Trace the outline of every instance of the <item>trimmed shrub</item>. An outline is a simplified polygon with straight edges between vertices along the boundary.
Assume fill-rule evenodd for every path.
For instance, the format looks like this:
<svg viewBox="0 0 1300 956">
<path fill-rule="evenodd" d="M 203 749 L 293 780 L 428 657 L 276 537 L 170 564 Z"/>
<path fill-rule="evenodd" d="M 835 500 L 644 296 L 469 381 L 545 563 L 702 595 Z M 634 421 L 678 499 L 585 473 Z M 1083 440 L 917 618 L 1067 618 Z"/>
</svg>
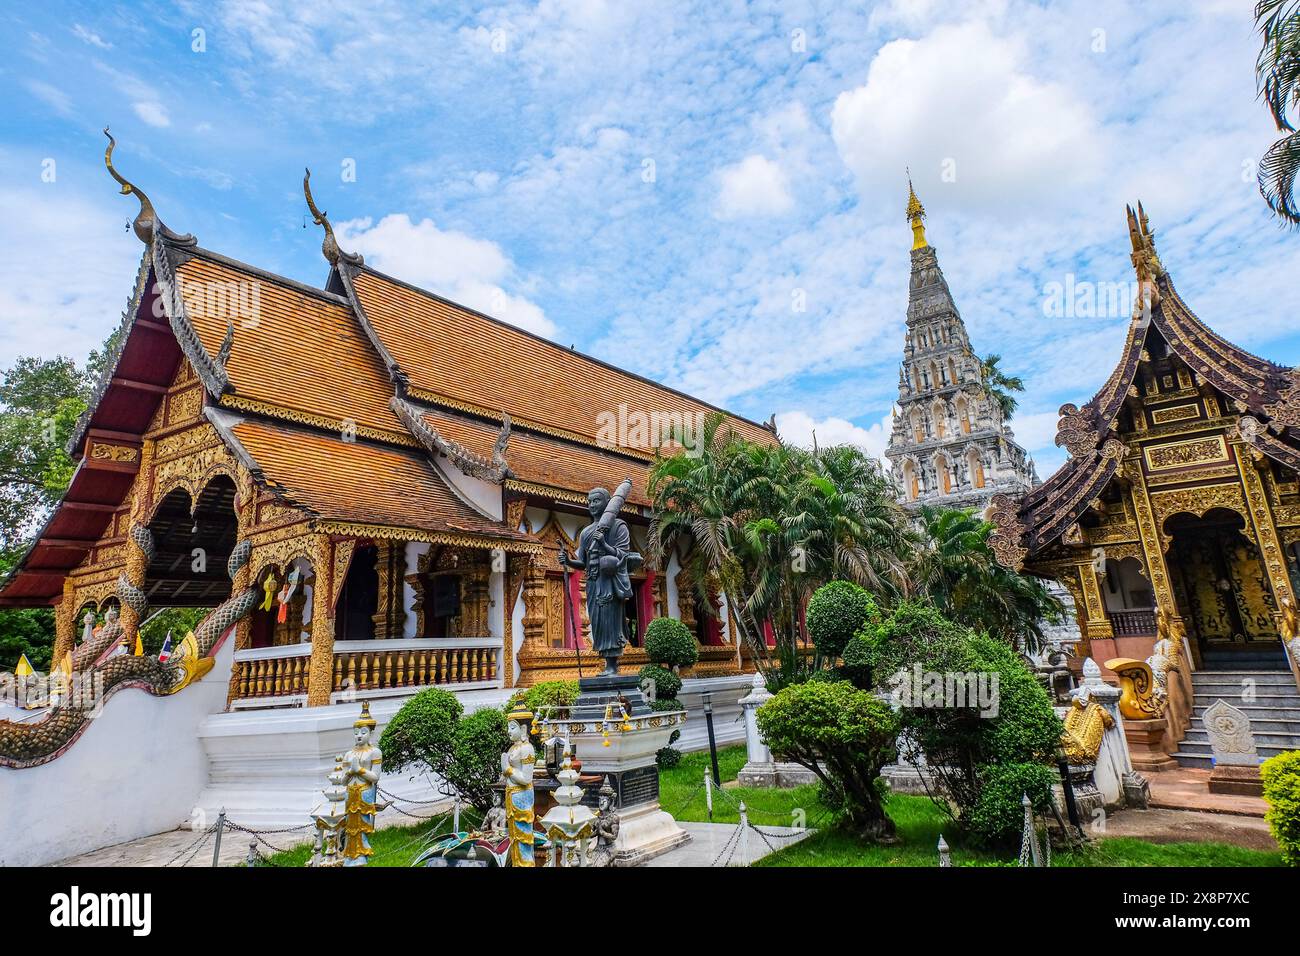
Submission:
<svg viewBox="0 0 1300 956">
<path fill-rule="evenodd" d="M 675 699 L 680 691 L 683 683 L 682 679 L 672 671 L 658 664 L 647 664 L 639 672 L 640 684 L 644 692 L 649 696 L 653 690 L 653 700 L 672 700 L 675 704 Z"/>
<path fill-rule="evenodd" d="M 773 752 L 812 771 L 821 781 L 827 805 L 835 810 L 844 824 L 862 836 L 876 841 L 891 841 L 894 837 L 894 825 L 884 810 L 884 792 L 879 782 L 880 769 L 895 758 L 895 742 L 899 728 L 898 719 L 887 703 L 845 681 L 831 683 L 819 681 L 791 685 L 783 689 L 757 711 L 759 730 Z"/>
<path fill-rule="evenodd" d="M 1284 862 L 1291 867 L 1300 866 L 1300 751 L 1288 751 L 1268 759 L 1260 766 L 1264 798 L 1269 805 L 1265 815 L 1272 834 L 1281 848 Z"/>
<path fill-rule="evenodd" d="M 462 800 L 485 813 L 491 806 L 490 786 L 500 778 L 500 757 L 509 745 L 505 715 L 500 711 L 489 708 L 464 717 L 462 703 L 453 693 L 437 688 L 430 688 L 413 695 L 389 722 L 379 740 L 386 771 L 397 771 L 422 763 L 445 781 L 449 793 L 458 792 Z"/>
<path fill-rule="evenodd" d="M 501 778 L 501 756 L 510 746 L 506 717 L 501 711 L 487 707 L 462 719 L 455 728 L 451 756 L 445 778 L 465 801 L 481 812 L 486 812 L 492 806 L 491 787 Z"/>
<path fill-rule="evenodd" d="M 508 713 L 520 704 L 536 715 L 543 707 L 569 707 L 576 701 L 579 691 L 577 680 L 556 680 L 540 682 L 530 687 L 519 690 L 512 696 L 503 708 L 503 713 Z"/>
<path fill-rule="evenodd" d="M 806 613 L 806 625 L 818 654 L 833 661 L 840 656 L 853 637 L 866 626 L 880 623 L 880 611 L 871 595 L 863 588 L 851 582 L 836 580 L 828 583 L 817 590 L 809 601 Z"/>
<path fill-rule="evenodd" d="M 464 711 L 459 699 L 452 693 L 438 688 L 431 688 L 419 692 L 406 701 L 385 727 L 378 744 L 383 754 L 384 768 L 389 771 L 399 771 L 410 765 L 422 763 L 444 777 L 450 763 L 457 725 Z"/>
<path fill-rule="evenodd" d="M 975 803 L 969 808 L 965 822 L 971 831 L 990 843 L 1011 844 L 1022 837 L 1024 816 L 1023 798 L 1026 794 L 1037 811 L 1049 808 L 1053 784 L 1059 780 L 1058 771 L 1042 763 L 1008 763 L 1004 764 L 983 764 L 980 769 L 980 785 Z"/>
<path fill-rule="evenodd" d="M 1028 793 L 1037 810 L 1046 809 L 1049 784 L 1057 775 L 1051 764 L 1062 730 L 1047 694 L 1015 651 L 1003 642 L 953 624 L 932 606 L 906 601 L 877 627 L 865 629 L 850 647 L 870 664 L 876 684 L 912 693 L 913 700 L 899 693 L 901 724 L 925 754 L 931 771 L 941 780 L 939 805 L 979 842 L 997 845 L 1018 836 L 1023 816 L 1022 795 Z M 932 677 L 943 687 L 958 688 L 966 674 L 978 679 L 977 689 L 996 692 L 989 701 L 913 699 L 919 690 L 929 697 Z M 926 687 L 915 686 L 919 674 Z"/>
<path fill-rule="evenodd" d="M 645 636 L 645 650 L 651 662 L 669 668 L 689 667 L 695 664 L 699 656 L 698 644 L 693 634 L 681 621 L 673 618 L 661 617 L 649 621 Z"/>
</svg>

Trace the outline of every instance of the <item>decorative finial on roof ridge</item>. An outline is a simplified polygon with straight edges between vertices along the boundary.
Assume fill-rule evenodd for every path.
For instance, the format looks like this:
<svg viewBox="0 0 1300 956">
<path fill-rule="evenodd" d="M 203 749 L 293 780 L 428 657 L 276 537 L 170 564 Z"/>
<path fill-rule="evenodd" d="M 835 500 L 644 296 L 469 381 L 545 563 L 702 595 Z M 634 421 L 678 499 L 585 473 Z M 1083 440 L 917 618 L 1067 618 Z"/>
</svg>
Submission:
<svg viewBox="0 0 1300 956">
<path fill-rule="evenodd" d="M 140 204 L 140 210 L 133 222 L 133 230 L 138 238 L 148 246 L 159 233 L 175 244 L 192 245 L 196 242 L 194 235 L 189 234 L 181 235 L 172 231 L 162 223 L 151 201 L 145 192 L 124 178 L 114 167 L 112 157 L 116 142 L 107 125 L 103 131 L 108 140 L 105 155 L 105 165 L 110 174 L 121 186 L 120 193 L 124 195 L 135 195 Z"/>
<path fill-rule="evenodd" d="M 341 250 L 338 244 L 332 227 L 325 213 L 319 210 L 314 201 L 310 187 L 310 169 L 306 168 L 304 178 L 303 185 L 306 202 L 313 216 L 315 224 L 322 226 L 325 234 L 322 243 L 322 252 L 327 261 L 333 266 L 337 266 L 340 259 L 353 265 L 363 265 L 363 258 L 360 254 L 348 253 Z"/>
<path fill-rule="evenodd" d="M 914 235 L 913 250 L 923 248 L 928 245 L 924 230 L 923 220 L 926 216 L 925 210 L 915 193 L 910 174 L 910 167 L 907 174 L 909 189 L 909 195 L 906 210 L 906 216 L 910 223 Z"/>
<path fill-rule="evenodd" d="M 1156 250 L 1154 234 L 1150 227 L 1148 217 L 1140 201 L 1135 212 L 1132 206 L 1126 204 L 1126 213 L 1132 249 L 1131 258 L 1139 284 L 1142 288 L 1143 300 L 1137 304 L 1140 308 L 1148 309 L 1159 301 L 1159 291 L 1156 287 L 1155 280 L 1164 275 L 1165 271 Z"/>
</svg>

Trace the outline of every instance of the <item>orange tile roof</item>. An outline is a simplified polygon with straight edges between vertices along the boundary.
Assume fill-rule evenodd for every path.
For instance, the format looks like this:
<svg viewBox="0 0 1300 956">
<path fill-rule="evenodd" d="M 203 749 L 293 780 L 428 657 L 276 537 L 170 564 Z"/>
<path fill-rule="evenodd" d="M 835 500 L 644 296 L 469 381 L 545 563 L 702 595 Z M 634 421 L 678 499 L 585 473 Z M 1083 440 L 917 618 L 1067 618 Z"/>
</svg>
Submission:
<svg viewBox="0 0 1300 956">
<path fill-rule="evenodd" d="M 647 462 L 633 460 L 618 454 L 515 428 L 512 432 L 504 454 L 516 480 L 584 494 L 597 484 L 612 490 L 625 478 L 632 478 L 633 490 L 628 499 L 628 504 L 648 506 L 652 504 L 645 490 L 650 468 Z M 485 457 L 490 457 L 493 445 L 499 432 L 499 426 L 440 411 L 423 410 L 424 421 L 444 436 Z"/>
<path fill-rule="evenodd" d="M 405 451 L 361 442 L 349 442 L 312 432 L 270 425 L 252 420 L 240 420 L 229 429 L 259 467 L 264 478 L 296 504 L 308 507 L 325 520 L 514 539 L 520 536 L 499 523 L 479 514 L 457 497 L 439 477 L 422 450 Z"/>
<path fill-rule="evenodd" d="M 187 312 L 209 355 L 216 356 L 227 330 L 228 318 L 234 318 L 235 330 L 227 371 L 237 399 L 266 403 L 329 422 L 314 422 L 330 428 L 335 421 L 352 420 L 360 430 L 373 429 L 403 435 L 406 431 L 387 405 L 394 390 L 384 367 L 350 307 L 345 302 L 310 292 L 251 268 L 244 270 L 232 261 L 205 258 L 201 252 L 176 268 Z M 245 324 L 249 314 L 255 312 L 256 322 Z"/>
<path fill-rule="evenodd" d="M 594 440 L 600 435 L 603 414 L 617 415 L 623 402 L 630 413 L 697 415 L 720 411 L 712 406 L 414 288 L 363 267 L 352 274 L 353 288 L 378 338 L 409 379 L 413 389 L 445 398 L 450 404 L 491 413 L 507 412 L 518 421 Z M 776 440 L 770 431 L 750 421 L 729 415 L 732 426 L 745 438 L 766 443 Z M 648 444 L 643 453 L 654 449 Z"/>
</svg>

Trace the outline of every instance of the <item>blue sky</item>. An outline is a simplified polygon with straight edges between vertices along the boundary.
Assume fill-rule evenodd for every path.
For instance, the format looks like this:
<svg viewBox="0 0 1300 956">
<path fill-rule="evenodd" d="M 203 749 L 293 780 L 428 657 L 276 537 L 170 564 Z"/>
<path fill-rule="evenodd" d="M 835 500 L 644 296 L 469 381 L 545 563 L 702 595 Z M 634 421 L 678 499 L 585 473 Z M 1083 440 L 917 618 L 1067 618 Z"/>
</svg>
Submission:
<svg viewBox="0 0 1300 956">
<path fill-rule="evenodd" d="M 903 218 L 907 165 L 929 213 L 928 231 L 979 352 L 997 351 L 1029 385 L 1013 427 L 1046 476 L 1064 457 L 1052 444 L 1058 405 L 1087 400 L 1116 362 L 1128 313 L 1060 317 L 1044 307 L 1051 283 L 1130 281 L 1123 203 L 1143 199 L 1174 283 L 1200 316 L 1236 342 L 1285 365 L 1300 362 L 1300 336 L 1287 303 L 1300 260 L 1300 237 L 1277 228 L 1255 190 L 1253 164 L 1276 134 L 1254 94 L 1255 36 L 1247 2 L 1051 3 L 654 3 L 549 0 L 478 7 L 262 0 L 258 2 L 11 5 L 0 17 L 0 216 L 0 366 L 23 354 L 83 356 L 112 329 L 128 294 L 141 247 L 125 226 L 136 204 L 117 193 L 102 166 L 104 124 L 118 137 L 117 167 L 149 193 L 166 223 L 212 249 L 317 285 L 327 272 L 300 193 L 302 167 L 311 165 L 316 196 L 349 247 L 379 268 L 760 420 L 776 412 L 784 435 L 884 447 L 902 343 L 911 235 Z"/>
</svg>

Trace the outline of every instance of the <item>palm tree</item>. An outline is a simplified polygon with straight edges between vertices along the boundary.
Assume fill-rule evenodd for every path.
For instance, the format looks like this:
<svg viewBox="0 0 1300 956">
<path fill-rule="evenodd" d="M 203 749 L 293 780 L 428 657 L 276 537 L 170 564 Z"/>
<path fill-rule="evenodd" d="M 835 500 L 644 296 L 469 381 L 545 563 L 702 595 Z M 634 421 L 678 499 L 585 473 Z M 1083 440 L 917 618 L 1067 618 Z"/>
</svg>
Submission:
<svg viewBox="0 0 1300 956">
<path fill-rule="evenodd" d="M 1278 129 L 1286 133 L 1266 151 L 1260 162 L 1258 176 L 1260 191 L 1273 212 L 1290 226 L 1300 226 L 1300 206 L 1294 191 L 1297 175 L 1300 171 L 1300 136 L 1288 115 L 1300 102 L 1300 0 L 1260 0 L 1255 7 L 1255 16 L 1263 41 L 1256 67 L 1259 95 L 1264 99 Z"/>
<path fill-rule="evenodd" d="M 1018 376 L 1010 376 L 1003 373 L 999 366 L 1002 357 L 998 354 L 990 354 L 980 360 L 982 380 L 986 389 L 998 404 L 1004 420 L 1010 420 L 1018 405 L 1018 401 L 1011 393 L 1024 391 L 1025 386 L 1022 378 Z"/>
<path fill-rule="evenodd" d="M 1039 579 L 1013 571 L 998 562 L 988 542 L 993 526 L 970 510 L 923 507 L 921 511 L 922 542 L 915 555 L 911 571 L 916 588 L 953 622 L 1001 638 L 1021 650 L 1036 651 L 1041 646 L 1043 622 L 1060 622 L 1064 608 Z"/>
</svg>

